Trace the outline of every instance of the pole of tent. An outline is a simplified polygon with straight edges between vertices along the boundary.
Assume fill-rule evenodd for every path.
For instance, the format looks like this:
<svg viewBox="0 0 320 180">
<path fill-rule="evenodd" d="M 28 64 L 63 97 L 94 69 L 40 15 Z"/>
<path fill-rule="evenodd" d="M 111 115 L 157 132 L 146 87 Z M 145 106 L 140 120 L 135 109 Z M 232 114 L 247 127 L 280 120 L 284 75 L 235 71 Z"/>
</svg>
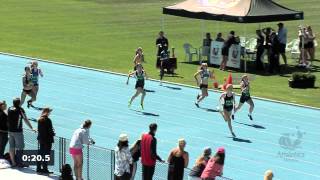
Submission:
<svg viewBox="0 0 320 180">
<path fill-rule="evenodd" d="M 204 20 L 201 20 L 201 32 L 200 43 L 201 45 L 201 41 L 205 34 L 205 24 Z M 202 47 L 203 49 L 202 44 L 198 50 L 199 55 L 198 53 L 198 59 L 201 64 L 202 62 L 202 52 L 199 51 L 203 50 Z"/>
<path fill-rule="evenodd" d="M 244 71 L 246 74 L 247 70 L 247 58 L 244 58 Z M 244 37 L 246 38 L 247 33 L 246 32 L 246 26 L 244 26 Z M 245 48 L 245 55 L 246 53 L 246 46 Z"/>
<path fill-rule="evenodd" d="M 161 31 L 164 31 L 164 15 L 162 15 L 161 18 Z"/>
<path fill-rule="evenodd" d="M 161 17 L 160 21 L 161 31 L 164 31 L 164 15 L 161 11 Z M 163 8 L 164 6 L 164 2 L 163 4 L 162 0 L 160 0 L 160 2 L 162 5 Z"/>
</svg>

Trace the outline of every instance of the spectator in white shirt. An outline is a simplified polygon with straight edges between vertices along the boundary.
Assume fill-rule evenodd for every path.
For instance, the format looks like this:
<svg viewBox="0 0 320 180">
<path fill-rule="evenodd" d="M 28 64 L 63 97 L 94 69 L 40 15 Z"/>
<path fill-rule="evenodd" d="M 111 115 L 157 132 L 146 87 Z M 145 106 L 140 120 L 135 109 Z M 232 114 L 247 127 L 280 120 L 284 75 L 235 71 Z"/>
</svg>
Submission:
<svg viewBox="0 0 320 180">
<path fill-rule="evenodd" d="M 130 180 L 131 175 L 130 172 L 130 166 L 132 163 L 133 162 L 129 147 L 128 146 L 128 138 L 127 134 L 120 134 L 119 139 L 119 141 L 116 148 L 115 149 L 115 169 L 114 173 L 115 177 L 115 180 Z"/>
<path fill-rule="evenodd" d="M 285 65 L 287 65 L 287 58 L 285 53 L 286 53 L 287 36 L 287 29 L 285 28 L 283 23 L 278 23 L 278 38 L 280 43 L 279 50 L 282 57 L 284 61 Z"/>
<path fill-rule="evenodd" d="M 83 156 L 83 151 L 82 153 L 83 144 L 84 144 L 88 145 L 96 143 L 90 138 L 89 134 L 89 130 L 92 124 L 91 120 L 86 120 L 82 125 L 81 127 L 76 130 L 74 132 L 70 142 L 69 151 L 74 161 L 74 171 L 76 176 L 76 180 L 82 180 L 82 174 Z"/>
</svg>

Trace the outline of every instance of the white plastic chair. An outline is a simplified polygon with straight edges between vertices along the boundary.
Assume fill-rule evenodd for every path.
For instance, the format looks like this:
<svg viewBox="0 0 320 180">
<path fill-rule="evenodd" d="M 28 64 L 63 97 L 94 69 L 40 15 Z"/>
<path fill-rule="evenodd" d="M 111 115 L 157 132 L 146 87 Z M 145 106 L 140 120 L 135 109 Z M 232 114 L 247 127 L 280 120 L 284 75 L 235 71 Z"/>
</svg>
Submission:
<svg viewBox="0 0 320 180">
<path fill-rule="evenodd" d="M 292 60 L 293 59 L 299 59 L 300 57 L 299 41 L 299 39 L 295 39 L 292 41 L 292 45 L 290 51 Z"/>
<path fill-rule="evenodd" d="M 196 48 L 192 47 L 192 45 L 188 43 L 185 43 L 183 46 L 183 47 L 185 51 L 185 60 L 187 60 L 187 55 L 188 57 L 188 61 L 191 62 L 192 62 L 193 55 L 197 55 L 195 56 L 198 57 L 198 50 Z"/>
<path fill-rule="evenodd" d="M 248 42 L 247 48 L 250 52 L 254 52 L 256 48 L 257 42 L 258 41 L 254 38 L 250 38 Z"/>
<path fill-rule="evenodd" d="M 286 52 L 291 52 L 291 50 L 293 46 L 293 44 L 295 40 L 294 40 L 290 41 L 290 42 L 286 44 Z"/>
<path fill-rule="evenodd" d="M 241 47 L 246 47 L 247 42 L 246 41 L 246 37 L 240 37 L 240 43 Z"/>
</svg>

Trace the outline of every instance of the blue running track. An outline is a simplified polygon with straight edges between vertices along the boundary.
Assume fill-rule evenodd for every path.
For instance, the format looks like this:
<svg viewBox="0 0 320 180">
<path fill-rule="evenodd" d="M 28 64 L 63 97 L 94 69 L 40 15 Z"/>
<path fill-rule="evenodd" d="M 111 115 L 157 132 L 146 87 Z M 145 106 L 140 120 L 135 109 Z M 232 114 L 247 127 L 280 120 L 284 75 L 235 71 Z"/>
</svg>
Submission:
<svg viewBox="0 0 320 180">
<path fill-rule="evenodd" d="M 215 111 L 220 93 L 211 92 L 208 98 L 201 104 L 201 108 L 196 108 L 194 102 L 198 89 L 171 84 L 160 86 L 158 82 L 152 81 L 147 81 L 145 86 L 148 91 L 145 100 L 145 110 L 141 111 L 139 106 L 140 98 L 136 99 L 129 110 L 128 105 L 128 100 L 134 92 L 135 79 L 131 79 L 129 85 L 125 84 L 126 80 L 125 76 L 45 62 L 40 62 L 39 65 L 44 73 L 44 78 L 41 79 L 38 100 L 34 105 L 41 107 L 46 105 L 52 107 L 54 110 L 51 116 L 58 136 L 70 138 L 74 130 L 79 127 L 82 121 L 86 119 L 92 119 L 94 123 L 90 133 L 100 147 L 114 148 L 120 133 L 128 133 L 130 142 L 134 142 L 142 133 L 148 131 L 148 125 L 153 122 L 158 123 L 158 152 L 163 159 L 167 159 L 170 150 L 177 145 L 177 139 L 185 138 L 187 142 L 186 150 L 190 153 L 190 168 L 194 163 L 195 159 L 199 156 L 206 145 L 214 149 L 223 145 L 226 149 L 226 156 L 224 176 L 239 180 L 255 180 L 262 179 L 264 172 L 268 169 L 273 169 L 276 179 L 291 180 L 311 180 L 320 179 L 320 110 L 255 99 L 255 110 L 253 115 L 254 121 L 250 121 L 247 116 L 248 105 L 244 105 L 241 111 L 237 113 L 233 126 L 237 139 L 231 138 L 226 124 L 219 113 Z M 6 100 L 10 105 L 13 97 L 20 96 L 22 83 L 21 78 L 25 66 L 30 60 L 23 58 L 5 55 L 0 55 L 0 99 Z M 25 108 L 28 116 L 32 118 L 38 118 L 40 111 Z"/>
</svg>

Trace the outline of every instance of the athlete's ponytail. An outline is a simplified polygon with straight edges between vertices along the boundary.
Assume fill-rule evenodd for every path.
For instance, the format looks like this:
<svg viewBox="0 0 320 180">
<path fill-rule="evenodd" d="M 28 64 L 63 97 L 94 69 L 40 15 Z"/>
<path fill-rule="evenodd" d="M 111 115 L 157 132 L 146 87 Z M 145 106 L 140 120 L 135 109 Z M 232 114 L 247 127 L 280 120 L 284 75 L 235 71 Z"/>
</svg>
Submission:
<svg viewBox="0 0 320 180">
<path fill-rule="evenodd" d="M 90 127 L 91 127 L 92 122 L 90 121 L 92 120 L 87 120 L 83 123 L 82 127 L 88 129 Z"/>
</svg>

